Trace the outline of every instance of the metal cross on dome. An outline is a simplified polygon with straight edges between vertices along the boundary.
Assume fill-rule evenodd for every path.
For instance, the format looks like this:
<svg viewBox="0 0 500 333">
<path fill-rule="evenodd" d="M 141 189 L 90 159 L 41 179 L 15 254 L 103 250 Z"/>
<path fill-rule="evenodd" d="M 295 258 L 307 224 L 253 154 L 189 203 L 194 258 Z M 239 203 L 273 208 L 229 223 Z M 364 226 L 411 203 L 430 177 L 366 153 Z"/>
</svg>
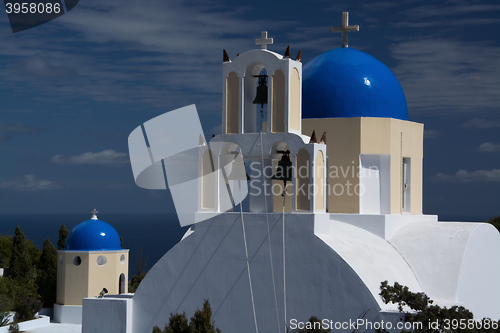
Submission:
<svg viewBox="0 0 500 333">
<path fill-rule="evenodd" d="M 342 26 L 340 27 L 333 27 L 331 28 L 331 32 L 342 32 L 342 47 L 348 47 L 348 42 L 347 33 L 353 31 L 359 31 L 359 26 L 357 25 L 349 26 L 348 23 L 349 13 L 347 12 L 343 12 L 342 15 Z"/>
<path fill-rule="evenodd" d="M 267 50 L 267 45 L 269 44 L 273 44 L 273 38 L 267 38 L 267 31 L 262 31 L 261 34 L 261 39 L 256 39 L 255 41 L 256 45 L 261 45 L 261 49 L 263 49 Z"/>
<path fill-rule="evenodd" d="M 91 213 L 95 216 L 96 216 L 98 212 L 94 207 L 94 209 Z"/>
</svg>

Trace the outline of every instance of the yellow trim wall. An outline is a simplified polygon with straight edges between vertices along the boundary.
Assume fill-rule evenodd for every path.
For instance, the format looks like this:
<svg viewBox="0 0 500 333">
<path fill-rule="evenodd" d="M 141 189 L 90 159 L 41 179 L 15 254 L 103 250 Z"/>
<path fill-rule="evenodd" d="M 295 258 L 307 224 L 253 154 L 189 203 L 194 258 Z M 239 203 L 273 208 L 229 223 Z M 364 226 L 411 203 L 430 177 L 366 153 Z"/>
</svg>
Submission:
<svg viewBox="0 0 500 333">
<path fill-rule="evenodd" d="M 290 129 L 300 131 L 301 111 L 301 99 L 300 88 L 301 90 L 300 82 L 300 78 L 298 69 L 294 67 L 290 78 L 290 115 L 289 113 L 290 121 Z"/>
<path fill-rule="evenodd" d="M 411 158 L 410 214 L 422 214 L 422 194 L 423 124 L 389 118 L 358 117 L 354 118 L 302 119 L 302 126 L 303 134 L 310 135 L 314 129 L 318 138 L 326 131 L 326 138 L 328 161 L 328 211 L 334 213 L 360 213 L 360 207 L 359 193 L 354 190 L 360 184 L 358 172 L 360 154 L 379 154 L 390 155 L 390 214 L 402 214 L 402 185 L 402 157 Z"/>
<path fill-rule="evenodd" d="M 82 305 L 82 298 L 97 296 L 101 292 L 103 288 L 107 289 L 109 294 L 119 294 L 119 277 L 123 272 L 125 281 L 124 286 L 125 288 L 124 293 L 128 292 L 128 269 L 129 261 L 128 254 L 129 250 L 107 251 L 65 251 L 59 250 L 58 255 L 57 278 L 57 303 L 63 305 Z M 98 265 L 98 257 L 103 255 L 106 259 L 106 263 L 102 265 Z M 74 257 L 81 257 L 81 262 L 78 266 L 74 264 Z M 120 259 L 123 254 L 124 258 L 123 264 Z"/>
<path fill-rule="evenodd" d="M 360 183 L 356 172 L 352 173 L 352 168 L 357 169 L 360 151 L 360 122 L 359 118 L 339 118 L 337 119 L 302 119 L 302 128 L 303 134 L 311 136 L 313 130 L 315 130 L 317 138 L 321 138 L 322 134 L 326 131 L 327 157 L 327 163 L 328 167 L 327 171 L 328 207 L 328 212 L 347 213 L 359 213 L 359 198 L 348 195 L 347 188 L 353 188 Z"/>
</svg>

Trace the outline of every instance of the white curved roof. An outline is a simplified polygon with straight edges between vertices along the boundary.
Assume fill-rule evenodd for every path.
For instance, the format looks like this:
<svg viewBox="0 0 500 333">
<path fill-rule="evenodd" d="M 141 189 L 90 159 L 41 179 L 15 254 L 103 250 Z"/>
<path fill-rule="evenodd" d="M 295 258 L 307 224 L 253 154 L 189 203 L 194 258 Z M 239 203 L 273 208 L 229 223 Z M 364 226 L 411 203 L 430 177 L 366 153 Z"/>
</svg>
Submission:
<svg viewBox="0 0 500 333">
<path fill-rule="evenodd" d="M 422 290 L 417 280 L 410 267 L 398 251 L 387 241 L 364 229 L 347 223 L 335 221 L 330 221 L 329 234 L 316 234 L 321 239 L 342 257 L 357 274 L 362 280 L 370 291 L 382 310 L 388 311 L 397 310 L 397 306 L 393 304 L 385 304 L 379 295 L 381 282 L 387 280 L 391 284 L 397 282 L 408 287 L 413 292 L 421 292 Z"/>
<path fill-rule="evenodd" d="M 460 304 L 474 312 L 476 318 L 497 316 L 500 308 L 500 290 L 497 279 L 500 274 L 500 263 L 497 258 L 500 253 L 500 234 L 492 225 L 481 223 L 447 222 L 420 222 L 405 224 L 392 233 L 388 240 L 404 258 L 411 268 L 422 288 L 429 297 L 441 305 L 448 305 Z"/>
</svg>

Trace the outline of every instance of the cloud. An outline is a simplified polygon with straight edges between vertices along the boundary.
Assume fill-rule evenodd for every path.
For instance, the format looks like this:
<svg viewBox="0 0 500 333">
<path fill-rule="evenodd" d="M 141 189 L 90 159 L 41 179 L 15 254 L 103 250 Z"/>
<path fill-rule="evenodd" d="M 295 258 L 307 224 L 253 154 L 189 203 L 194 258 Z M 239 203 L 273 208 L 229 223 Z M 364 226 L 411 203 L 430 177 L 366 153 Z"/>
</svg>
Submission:
<svg viewBox="0 0 500 333">
<path fill-rule="evenodd" d="M 48 58 L 43 56 L 39 53 L 35 53 L 34 55 L 24 58 L 23 68 L 27 73 L 32 74 L 39 76 L 53 77 L 62 76 L 72 76 L 76 75 L 76 70 L 69 68 L 65 66 L 58 66 L 51 64 Z"/>
<path fill-rule="evenodd" d="M 173 108 L 194 103 L 201 105 L 200 113 L 220 114 L 220 67 L 223 47 L 234 61 L 236 54 L 255 47 L 254 40 L 265 26 L 276 43 L 269 48 L 282 53 L 289 42 L 294 56 L 299 49 L 303 49 L 304 61 L 317 51 L 326 51 L 332 47 L 332 42 L 341 39 L 339 34 L 329 34 L 330 26 L 339 25 L 341 15 L 335 17 L 335 21 L 327 24 L 321 20 L 294 22 L 288 17 L 262 16 L 257 9 L 242 3 L 229 6 L 214 2 L 152 0 L 147 7 L 136 1 L 108 0 L 105 5 L 97 0 L 79 2 L 78 10 L 59 18 L 50 32 L 61 30 L 74 32 L 71 39 L 57 38 L 51 33 L 7 36 L 0 53 L 5 58 L 6 70 L 0 73 L 0 85 L 24 94 L 27 85 L 38 89 L 59 100 L 84 97 L 88 100 L 125 103 L 130 101 L 147 106 Z M 457 105 L 463 110 L 471 112 L 485 104 L 489 107 L 499 100 L 491 91 L 500 80 L 495 62 L 498 48 L 468 40 L 461 43 L 468 48 L 460 55 L 467 61 L 477 60 L 476 67 L 467 65 L 462 68 L 468 75 L 459 76 L 451 86 L 444 85 L 444 96 L 435 97 L 442 86 L 432 80 L 436 78 L 442 82 L 455 76 L 452 72 L 442 77 L 444 69 L 433 74 L 434 68 L 440 68 L 439 60 L 455 60 L 445 52 L 434 56 L 427 64 L 436 65 L 421 74 L 420 69 L 426 65 L 415 61 L 421 53 L 415 52 L 414 57 L 393 52 L 400 64 L 397 75 L 406 91 L 411 113 L 415 107 L 419 112 L 449 112 Z M 387 18 L 384 13 L 389 12 L 404 22 L 428 24 L 426 14 L 434 24 L 444 15 L 446 22 L 438 21 L 444 29 L 433 29 L 433 35 L 458 27 L 447 28 L 452 18 L 456 24 L 485 24 L 484 20 L 499 18 L 482 18 L 483 13 L 497 13 L 498 5 L 474 5 L 452 4 L 428 6 L 419 6 L 421 2 L 362 1 L 357 15 L 382 22 Z M 420 51 L 407 34 L 400 29 L 389 30 L 385 24 L 382 29 L 389 39 L 394 34 L 408 43 L 395 44 L 395 48 L 413 47 L 412 51 Z M 27 67 L 23 73 L 8 66 L 14 59 Z M 337 3 L 331 8 L 338 12 L 346 10 L 346 3 Z M 43 79 L 33 81 L 33 75 L 51 76 L 51 84 Z M 460 16 L 475 13 L 475 23 Z M 491 65 L 491 71 L 472 73 L 479 66 L 481 70 Z M 463 89 L 469 82 L 472 88 L 468 93 Z M 460 85 L 460 91 L 452 93 L 456 85 Z M 467 97 L 470 101 L 464 105 L 460 102 Z M 413 6 L 413 11 L 406 11 L 407 6 Z M 429 44 L 440 45 L 439 39 Z M 370 11 L 377 14 L 368 18 Z M 419 68 L 411 70 L 416 62 Z M 488 88 L 482 91 L 481 84 Z M 455 96 L 461 97 L 455 103 Z M 485 54 L 483 48 L 490 51 Z"/>
<path fill-rule="evenodd" d="M 458 112 L 467 113 L 479 113 L 495 114 L 499 112 L 500 98 L 498 91 L 500 84 L 500 69 L 498 58 L 500 47 L 481 42 L 461 41 L 446 39 L 427 39 L 421 39 L 401 42 L 390 47 L 392 56 L 399 63 L 392 69 L 404 89 L 410 112 L 432 115 L 450 115 Z"/>
<path fill-rule="evenodd" d="M 463 127 L 478 128 L 484 129 L 487 128 L 491 128 L 500 127 L 500 121 L 496 120 L 488 120 L 481 118 L 474 118 L 469 121 L 463 124 Z"/>
<path fill-rule="evenodd" d="M 128 184 L 114 183 L 116 184 L 111 184 L 107 186 L 106 185 L 106 189 L 115 190 L 125 190 L 130 189 L 131 186 Z"/>
<path fill-rule="evenodd" d="M 455 21 L 449 22 L 448 26 L 466 26 L 479 25 L 496 24 L 500 22 L 500 19 L 484 19 L 479 18 L 475 19 L 464 19 L 459 21 Z M 428 21 L 410 22 L 406 21 L 394 23 L 393 26 L 396 27 L 400 27 L 405 28 L 403 27 L 414 28 L 423 28 L 434 27 L 443 25 L 443 21 L 438 20 L 436 21 Z"/>
<path fill-rule="evenodd" d="M 108 0 L 104 6 L 101 1 L 89 0 L 78 4 L 78 10 L 59 18 L 54 26 L 43 26 L 50 31 L 40 34 L 25 34 L 20 37 L 7 35 L 0 51 L 3 61 L 0 65 L 0 89 L 8 89 L 22 95 L 29 89 L 38 90 L 50 97 L 61 101 L 82 97 L 88 100 L 126 103 L 131 102 L 169 108 L 203 102 L 202 113 L 206 109 L 214 113 L 220 114 L 220 69 L 222 58 L 222 48 L 226 49 L 234 60 L 235 55 L 256 46 L 254 40 L 259 37 L 262 26 L 269 30 L 272 38 L 273 32 L 291 26 L 293 22 L 259 18 L 258 10 L 247 6 L 226 6 L 212 1 L 206 2 L 197 1 L 191 2 L 176 0 L 170 1 L 152 0 L 147 7 L 136 1 Z M 75 32 L 72 39 L 53 37 L 59 30 Z M 284 51 L 287 45 L 275 46 Z M 33 75 L 41 78 L 34 81 Z"/>
<path fill-rule="evenodd" d="M 61 155 L 56 155 L 51 158 L 51 162 L 57 164 L 67 164 L 90 165 L 105 165 L 112 166 L 123 165 L 129 163 L 128 154 L 124 153 L 117 152 L 111 149 L 100 152 L 87 152 L 80 155 L 69 156 Z"/>
<path fill-rule="evenodd" d="M 367 11 L 386 10 L 391 9 L 389 8 L 399 7 L 400 4 L 396 2 L 382 1 L 380 2 L 369 2 L 362 5 L 362 8 Z"/>
<path fill-rule="evenodd" d="M 4 141 L 9 139 L 16 135 L 23 134 L 32 133 L 36 133 L 46 131 L 46 129 L 44 128 L 18 123 L 4 123 L 0 122 L 0 141 Z"/>
<path fill-rule="evenodd" d="M 499 144 L 495 144 L 488 142 L 484 142 L 478 147 L 478 151 L 485 152 L 500 152 L 500 142 Z"/>
<path fill-rule="evenodd" d="M 425 129 L 424 132 L 424 138 L 430 139 L 428 138 L 435 138 L 441 135 L 440 134 L 438 131 L 434 130 L 429 130 Z"/>
<path fill-rule="evenodd" d="M 450 2 L 445 5 L 437 4 L 425 5 L 412 8 L 406 11 L 406 17 L 413 20 L 418 21 L 429 18 L 437 16 L 441 18 L 445 17 L 465 15 L 469 15 L 473 13 L 489 13 L 497 11 L 500 11 L 500 5 L 496 4 L 476 4 L 478 5 L 464 4 L 452 5 Z M 443 25 L 443 20 L 441 20 L 441 25 Z"/>
<path fill-rule="evenodd" d="M 125 132 L 121 131 L 115 131 L 113 132 L 106 132 L 106 137 L 123 137 L 127 134 Z"/>
<path fill-rule="evenodd" d="M 500 182 L 500 169 L 494 169 L 492 170 L 478 170 L 470 172 L 465 170 L 459 170 L 456 174 L 452 175 L 447 175 L 443 173 L 439 173 L 434 176 L 434 181 L 457 182 Z"/>
<path fill-rule="evenodd" d="M 62 186 L 56 184 L 52 181 L 46 180 L 37 180 L 33 174 L 25 174 L 23 180 L 2 181 L 0 184 L 0 189 L 10 189 L 18 191 L 32 191 L 53 190 L 62 188 Z"/>
</svg>

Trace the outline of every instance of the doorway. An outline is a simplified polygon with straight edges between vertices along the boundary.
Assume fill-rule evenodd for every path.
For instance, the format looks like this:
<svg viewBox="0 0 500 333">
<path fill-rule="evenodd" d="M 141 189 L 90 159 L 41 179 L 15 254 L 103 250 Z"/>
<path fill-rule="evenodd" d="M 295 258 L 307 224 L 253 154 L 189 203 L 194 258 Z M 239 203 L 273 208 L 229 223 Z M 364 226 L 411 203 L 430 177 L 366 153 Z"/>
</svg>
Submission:
<svg viewBox="0 0 500 333">
<path fill-rule="evenodd" d="M 403 157 L 402 168 L 402 213 L 411 213 L 411 193 L 410 189 L 411 183 L 411 158 Z"/>
<path fill-rule="evenodd" d="M 121 294 L 125 293 L 125 276 L 122 272 L 119 277 L 119 294 Z"/>
</svg>

